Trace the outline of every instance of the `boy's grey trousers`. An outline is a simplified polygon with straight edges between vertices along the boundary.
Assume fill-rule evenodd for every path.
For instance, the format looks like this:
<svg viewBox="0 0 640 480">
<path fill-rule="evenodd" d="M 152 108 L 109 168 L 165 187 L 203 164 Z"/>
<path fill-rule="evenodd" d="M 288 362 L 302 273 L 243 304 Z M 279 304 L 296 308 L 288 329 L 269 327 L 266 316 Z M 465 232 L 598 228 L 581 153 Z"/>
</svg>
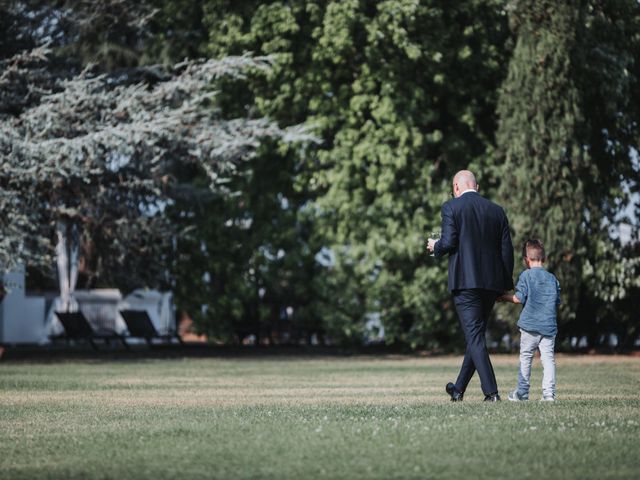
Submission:
<svg viewBox="0 0 640 480">
<path fill-rule="evenodd" d="M 555 398 L 556 392 L 556 378 L 554 353 L 555 337 L 544 336 L 536 333 L 526 331 L 521 329 L 520 352 L 520 367 L 518 379 L 518 394 L 523 398 L 528 398 L 530 387 L 530 378 L 532 361 L 536 350 L 539 349 L 543 370 L 542 393 L 544 399 L 550 397 Z"/>
</svg>

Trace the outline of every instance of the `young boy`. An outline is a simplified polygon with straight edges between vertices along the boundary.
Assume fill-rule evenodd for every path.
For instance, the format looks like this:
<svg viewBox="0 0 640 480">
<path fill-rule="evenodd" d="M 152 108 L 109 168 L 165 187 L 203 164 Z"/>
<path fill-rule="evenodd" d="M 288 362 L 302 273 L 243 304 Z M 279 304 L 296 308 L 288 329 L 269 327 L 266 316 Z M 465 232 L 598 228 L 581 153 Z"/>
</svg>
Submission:
<svg viewBox="0 0 640 480">
<path fill-rule="evenodd" d="M 521 401 L 529 399 L 531 365 L 535 351 L 539 349 L 543 368 L 542 401 L 555 401 L 556 393 L 554 347 L 557 332 L 556 313 L 557 307 L 560 303 L 560 284 L 554 275 L 545 270 L 544 265 L 546 258 L 543 243 L 539 240 L 526 240 L 523 249 L 523 259 L 528 269 L 521 273 L 516 286 L 514 295 L 505 294 L 499 297 L 498 301 L 510 302 L 524 305 L 517 324 L 521 331 L 520 352 L 520 367 L 518 379 L 518 388 L 508 394 L 508 400 L 513 401 Z"/>
</svg>

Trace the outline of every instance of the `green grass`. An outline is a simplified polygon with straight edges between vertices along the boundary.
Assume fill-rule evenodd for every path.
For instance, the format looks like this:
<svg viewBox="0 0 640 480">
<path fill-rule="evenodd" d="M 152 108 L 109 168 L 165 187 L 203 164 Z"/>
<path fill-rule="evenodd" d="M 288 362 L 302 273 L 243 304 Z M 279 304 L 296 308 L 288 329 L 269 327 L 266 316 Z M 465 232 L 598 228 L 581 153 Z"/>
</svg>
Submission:
<svg viewBox="0 0 640 480">
<path fill-rule="evenodd" d="M 558 401 L 554 404 L 536 402 L 484 404 L 476 378 L 471 384 L 464 403 L 449 403 L 442 387 L 457 374 L 460 358 L 325 358 L 203 359 L 127 361 L 74 361 L 54 363 L 0 363 L 0 479 L 171 478 L 270 479 L 339 478 L 417 479 L 434 478 L 534 478 L 593 479 L 640 478 L 640 359 L 621 357 L 558 357 Z M 517 356 L 494 356 L 494 364 L 503 396 L 515 385 Z M 532 397 L 538 398 L 542 367 L 535 361 Z"/>
</svg>

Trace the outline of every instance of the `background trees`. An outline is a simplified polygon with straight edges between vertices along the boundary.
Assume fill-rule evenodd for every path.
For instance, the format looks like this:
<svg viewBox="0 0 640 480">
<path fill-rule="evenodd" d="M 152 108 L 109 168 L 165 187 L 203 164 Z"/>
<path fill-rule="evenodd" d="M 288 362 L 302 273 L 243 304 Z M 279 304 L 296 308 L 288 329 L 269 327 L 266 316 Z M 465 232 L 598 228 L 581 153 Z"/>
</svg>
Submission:
<svg viewBox="0 0 640 480">
<path fill-rule="evenodd" d="M 316 259 L 307 309 L 294 312 L 294 321 L 319 321 L 331 338 L 360 343 L 368 320 L 379 315 L 383 320 L 387 342 L 416 346 L 446 345 L 457 328 L 446 292 L 444 264 L 437 264 L 424 253 L 425 236 L 438 227 L 440 203 L 446 199 L 451 173 L 482 157 L 492 138 L 496 120 L 494 110 L 497 88 L 503 77 L 508 53 L 506 17 L 499 2 L 469 2 L 456 7 L 447 2 L 205 2 L 205 25 L 209 27 L 208 51 L 215 55 L 252 51 L 276 55 L 277 61 L 271 74 L 248 85 L 261 111 L 283 123 L 306 121 L 316 125 L 324 142 L 279 171 L 288 177 L 304 202 L 292 204 L 302 218 L 311 218 L 313 248 L 299 250 L 308 265 Z"/>
<path fill-rule="evenodd" d="M 18 171 L 25 164 L 9 145 L 46 136 L 70 140 L 96 124 L 80 115 L 61 125 L 58 133 L 35 132 L 45 119 L 40 96 L 48 91 L 44 104 L 66 94 L 60 79 L 74 79 L 91 62 L 83 81 L 103 80 L 102 92 L 123 92 L 119 98 L 136 98 L 137 81 L 151 93 L 171 83 L 182 100 L 187 77 L 171 67 L 186 58 L 269 55 L 270 67 L 261 74 L 202 79 L 197 91 L 216 90 L 216 96 L 206 100 L 197 120 L 212 143 L 225 137 L 228 120 L 268 118 L 284 128 L 306 123 L 321 141 L 292 148 L 287 131 L 252 123 L 257 130 L 236 129 L 249 150 L 217 149 L 216 165 L 195 160 L 197 149 L 182 132 L 147 134 L 135 150 L 142 186 L 127 202 L 157 206 L 137 217 L 164 227 L 135 231 L 130 210 L 114 211 L 112 216 L 131 227 L 130 240 L 159 233 L 158 241 L 118 246 L 102 227 L 92 230 L 94 249 L 109 260 L 92 282 L 126 288 L 163 281 L 173 286 L 178 304 L 196 318 L 199 328 L 215 339 L 234 342 L 253 334 L 258 341 L 326 341 L 359 343 L 379 318 L 387 342 L 410 347 L 446 348 L 459 333 L 446 289 L 446 265 L 427 256 L 424 239 L 439 226 L 439 207 L 448 197 L 450 178 L 461 167 L 478 171 L 482 192 L 508 208 L 517 249 L 525 236 L 541 236 L 550 252 L 550 268 L 560 277 L 565 296 L 561 314 L 561 336 L 587 336 L 593 345 L 612 332 L 631 345 L 637 336 L 638 319 L 631 300 L 638 290 L 637 227 L 640 7 L 634 0 L 561 2 L 517 0 L 421 1 L 227 1 L 223 0 L 122 2 L 114 0 L 98 2 L 67 1 L 53 2 L 6 2 L 0 44 L 4 60 L 0 106 L 6 128 L 3 161 Z M 23 248 L 46 253 L 43 233 L 19 236 L 25 225 L 53 224 L 47 215 L 30 222 L 6 221 L 3 253 Z M 495 338 L 512 329 L 518 312 L 502 306 L 491 329 Z M 96 100 L 82 115 L 106 114 L 119 126 L 133 120 L 115 118 L 118 110 Z M 46 43 L 52 52 L 45 58 L 6 59 Z M 10 213 L 16 195 L 5 179 L 2 198 Z M 89 149 L 84 158 L 106 162 L 116 142 L 99 154 Z M 118 175 L 105 168 L 96 172 L 94 187 Z M 170 107 L 180 117 L 181 101 L 157 102 L 156 108 Z M 146 278 L 120 275 L 127 269 L 150 274 Z M 143 95 L 131 111 L 148 111 Z M 163 167 L 156 170 L 143 167 L 159 157 Z M 617 235 L 622 223 L 631 225 L 631 235 Z M 21 212 L 46 211 L 24 203 Z M 105 195 L 104 205 L 118 205 Z"/>
<path fill-rule="evenodd" d="M 72 66 L 55 74 L 48 61 L 54 47 L 43 46 L 21 52 L 6 60 L 1 80 L 8 93 L 3 109 L 7 113 L 0 122 L 1 173 L 3 221 L 6 233 L 2 254 L 3 265 L 10 266 L 17 261 L 29 262 L 30 266 L 44 268 L 53 264 L 54 244 L 61 279 L 67 276 L 67 256 L 71 257 L 73 271 L 78 260 L 87 284 L 114 284 L 128 290 L 139 285 L 170 285 L 170 247 L 179 233 L 163 214 L 178 193 L 172 176 L 185 164 L 200 172 L 207 180 L 207 189 L 215 191 L 221 188 L 226 176 L 233 173 L 238 163 L 250 157 L 264 138 L 291 140 L 301 138 L 299 129 L 282 130 L 268 119 L 241 117 L 230 119 L 223 118 L 216 100 L 215 84 L 221 77 L 236 78 L 252 70 L 267 70 L 271 59 L 240 56 L 216 60 L 183 62 L 167 69 L 156 67 L 122 68 L 109 72 L 109 62 L 98 51 L 97 60 L 105 63 L 76 73 Z M 83 3 L 69 14 L 66 9 L 77 6 L 71 3 L 53 9 L 42 21 L 47 25 L 51 18 L 66 17 L 82 32 L 85 12 Z M 65 55 L 71 33 L 63 30 L 57 55 Z M 22 91 L 36 93 L 37 99 L 21 104 Z M 29 9 L 18 3 L 13 11 L 30 19 Z"/>
</svg>

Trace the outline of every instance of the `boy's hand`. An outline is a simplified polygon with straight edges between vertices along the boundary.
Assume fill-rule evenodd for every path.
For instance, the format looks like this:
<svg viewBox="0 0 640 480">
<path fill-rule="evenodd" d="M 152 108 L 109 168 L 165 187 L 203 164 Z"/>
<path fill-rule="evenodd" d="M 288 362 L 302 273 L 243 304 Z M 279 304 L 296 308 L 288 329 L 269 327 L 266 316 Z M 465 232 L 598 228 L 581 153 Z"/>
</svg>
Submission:
<svg viewBox="0 0 640 480">
<path fill-rule="evenodd" d="M 437 239 L 435 239 L 429 238 L 428 241 L 427 245 L 427 249 L 429 252 L 433 252 L 437 241 Z"/>
</svg>

